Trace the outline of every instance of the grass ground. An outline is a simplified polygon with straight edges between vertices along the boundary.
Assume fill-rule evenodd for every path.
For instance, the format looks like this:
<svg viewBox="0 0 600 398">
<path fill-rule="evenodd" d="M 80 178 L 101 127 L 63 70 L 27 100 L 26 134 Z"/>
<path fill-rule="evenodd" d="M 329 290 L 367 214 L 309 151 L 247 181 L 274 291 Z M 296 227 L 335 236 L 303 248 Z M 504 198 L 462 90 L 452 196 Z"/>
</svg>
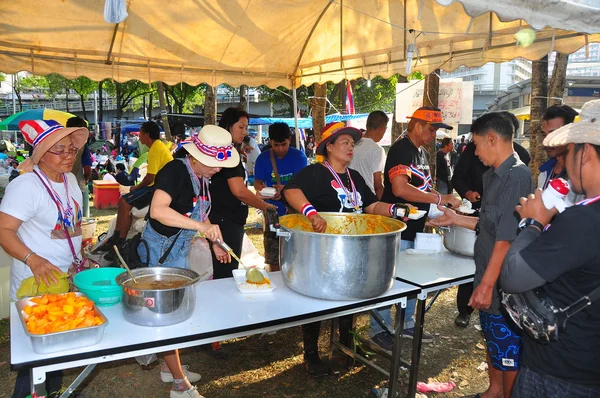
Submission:
<svg viewBox="0 0 600 398">
<path fill-rule="evenodd" d="M 204 376 L 197 385 L 201 394 L 207 397 L 251 397 L 274 398 L 330 397 L 334 398 L 367 397 L 373 387 L 385 386 L 386 380 L 384 376 L 365 366 L 345 367 L 346 361 L 340 354 L 336 354 L 331 364 L 339 373 L 331 377 L 320 379 L 312 379 L 305 374 L 302 365 L 302 344 L 300 327 L 281 330 L 273 335 L 255 335 L 223 342 L 224 349 L 228 354 L 228 359 L 215 359 L 202 346 L 181 351 L 182 362 Z M 425 325 L 427 332 L 435 335 L 434 343 L 423 345 L 419 381 L 454 381 L 458 386 L 453 392 L 442 394 L 430 393 L 429 397 L 456 397 L 475 394 L 487 389 L 487 372 L 476 369 L 486 359 L 481 334 L 471 325 L 479 323 L 474 314 L 470 327 L 463 329 L 456 328 L 452 322 L 456 314 L 455 303 L 456 289 L 449 289 L 442 294 L 430 311 L 426 314 Z M 140 367 L 134 359 L 99 364 L 94 372 L 77 391 L 80 397 L 167 397 L 170 385 L 160 381 L 158 368 L 156 362 L 148 367 Z M 0 320 L 0 398 L 11 396 L 16 373 L 10 371 L 9 320 Z M 110 219 L 115 215 L 114 210 L 92 211 L 98 222 L 97 234 L 106 230 Z M 263 253 L 261 229 L 251 228 L 246 231 L 259 252 Z M 328 343 L 329 322 L 324 322 L 320 346 L 324 355 Z M 358 318 L 358 330 L 364 334 L 368 324 L 368 316 L 362 313 Z M 83 368 L 76 368 L 65 371 L 65 382 L 71 382 Z M 402 346 L 403 357 L 409 360 L 410 340 L 404 340 Z M 400 376 L 404 394 L 408 375 L 404 370 Z M 260 218 L 252 210 L 248 223 L 256 223 Z M 387 361 L 378 358 L 374 360 L 386 369 L 389 365 Z"/>
</svg>

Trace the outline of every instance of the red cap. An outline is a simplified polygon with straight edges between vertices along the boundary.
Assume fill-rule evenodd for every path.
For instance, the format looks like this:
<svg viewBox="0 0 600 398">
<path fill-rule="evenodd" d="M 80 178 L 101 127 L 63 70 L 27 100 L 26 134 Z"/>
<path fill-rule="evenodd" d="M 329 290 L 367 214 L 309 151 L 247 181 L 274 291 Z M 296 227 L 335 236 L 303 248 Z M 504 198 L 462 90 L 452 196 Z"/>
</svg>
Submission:
<svg viewBox="0 0 600 398">
<path fill-rule="evenodd" d="M 566 195 L 570 192 L 570 187 L 567 181 L 561 178 L 557 178 L 550 181 L 550 186 L 560 194 L 562 195 Z"/>
</svg>

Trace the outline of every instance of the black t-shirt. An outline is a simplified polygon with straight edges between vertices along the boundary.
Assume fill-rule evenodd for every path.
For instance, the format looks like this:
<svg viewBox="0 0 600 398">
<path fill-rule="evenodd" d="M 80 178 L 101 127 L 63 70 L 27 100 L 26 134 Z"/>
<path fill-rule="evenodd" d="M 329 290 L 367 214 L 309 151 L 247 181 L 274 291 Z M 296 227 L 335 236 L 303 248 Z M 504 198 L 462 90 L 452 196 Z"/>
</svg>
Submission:
<svg viewBox="0 0 600 398">
<path fill-rule="evenodd" d="M 550 227 L 540 237 L 521 252 L 523 259 L 537 274 L 549 283 L 540 288 L 552 301 L 556 307 L 564 308 L 591 292 L 600 285 L 600 201 L 584 206 L 574 206 L 557 216 Z M 565 330 L 559 332 L 559 341 L 546 344 L 539 343 L 524 333 L 524 364 L 539 373 L 546 374 L 578 384 L 600 386 L 600 303 L 594 302 L 584 310 L 569 318 Z"/>
<path fill-rule="evenodd" d="M 318 163 L 305 167 L 292 177 L 292 178 L 284 187 L 284 191 L 290 189 L 300 189 L 304 194 L 308 200 L 318 212 L 353 212 L 354 209 L 344 190 L 336 181 L 328 169 L 322 164 Z M 358 204 L 363 210 L 372 204 L 377 202 L 377 198 L 367 185 L 359 173 L 355 170 L 349 169 L 351 177 L 358 193 Z M 349 179 L 347 173 L 337 174 L 349 193 L 353 196 Z"/>
<path fill-rule="evenodd" d="M 443 182 L 450 183 L 451 174 L 450 155 L 446 156 L 446 155 L 442 150 L 438 150 L 436 154 L 436 179 Z"/>
<path fill-rule="evenodd" d="M 181 214 L 187 214 L 193 210 L 193 202 L 195 194 L 189 173 L 184 163 L 178 160 L 173 160 L 169 162 L 156 174 L 154 186 L 156 190 L 161 190 L 167 193 L 172 199 L 169 207 Z M 179 232 L 180 228 L 166 226 L 149 216 L 149 221 L 151 226 L 154 230 L 162 235 L 170 237 Z"/>
<path fill-rule="evenodd" d="M 407 175 L 411 185 L 424 192 L 430 192 L 432 188 L 428 158 L 428 153 L 423 147 L 417 148 L 406 136 L 391 146 L 387 158 L 384 170 L 384 191 L 382 197 L 382 202 L 395 203 L 409 203 L 417 207 L 421 210 L 429 211 L 430 203 L 422 203 L 410 202 L 393 194 L 391 180 L 397 176 L 402 175 Z M 424 228 L 426 217 L 416 220 L 409 220 L 407 223 L 407 228 L 401 235 L 402 240 L 414 241 L 417 232 L 422 232 Z"/>
<path fill-rule="evenodd" d="M 220 216 L 236 223 L 245 225 L 248 214 L 248 206 L 235 197 L 229 188 L 228 181 L 231 178 L 240 177 L 245 180 L 245 170 L 240 159 L 240 164 L 232 168 L 224 168 L 213 176 L 210 183 L 210 190 L 212 201 L 211 218 Z"/>
</svg>

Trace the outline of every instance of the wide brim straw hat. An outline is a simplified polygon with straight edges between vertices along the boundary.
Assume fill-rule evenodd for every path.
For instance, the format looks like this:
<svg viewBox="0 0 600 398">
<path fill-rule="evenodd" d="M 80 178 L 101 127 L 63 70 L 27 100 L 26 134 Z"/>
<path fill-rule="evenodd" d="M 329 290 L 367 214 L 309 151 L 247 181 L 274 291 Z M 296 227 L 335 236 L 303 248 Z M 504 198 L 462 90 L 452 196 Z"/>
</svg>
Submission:
<svg viewBox="0 0 600 398">
<path fill-rule="evenodd" d="M 600 146 L 600 100 L 593 100 L 584 104 L 579 115 L 580 120 L 576 122 L 565 125 L 549 134 L 543 141 L 544 147 L 554 147 L 566 145 L 570 143 L 579 144 L 587 143 Z"/>
<path fill-rule="evenodd" d="M 89 130 L 85 127 L 75 127 L 67 128 L 53 120 L 24 120 L 19 123 L 19 128 L 25 140 L 34 148 L 31 156 L 19 165 L 19 169 L 28 172 L 32 171 L 34 165 L 38 164 L 43 155 L 59 141 L 65 137 L 70 136 L 75 147 L 80 149 L 86 143 L 89 136 Z"/>
<path fill-rule="evenodd" d="M 206 166 L 210 167 L 225 168 L 231 168 L 236 166 L 240 163 L 240 158 L 239 154 L 232 144 L 232 136 L 227 130 L 215 125 L 206 125 L 196 134 L 192 134 L 189 141 L 182 144 L 182 147 L 195 159 Z"/>
<path fill-rule="evenodd" d="M 324 155 L 326 150 L 326 146 L 336 137 L 346 134 L 351 135 L 355 143 L 361 139 L 362 135 L 361 131 L 359 129 L 352 127 L 346 127 L 343 122 L 333 122 L 328 124 L 323 128 L 321 132 L 321 136 L 322 140 L 317 147 L 316 152 L 317 155 Z"/>
</svg>

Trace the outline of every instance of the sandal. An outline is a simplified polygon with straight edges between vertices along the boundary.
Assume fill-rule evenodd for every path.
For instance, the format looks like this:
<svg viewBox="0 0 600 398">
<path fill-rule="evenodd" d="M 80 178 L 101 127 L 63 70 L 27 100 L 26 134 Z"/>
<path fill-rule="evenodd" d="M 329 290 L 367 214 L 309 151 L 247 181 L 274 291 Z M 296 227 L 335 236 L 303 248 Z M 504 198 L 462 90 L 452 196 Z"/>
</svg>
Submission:
<svg viewBox="0 0 600 398">
<path fill-rule="evenodd" d="M 328 376 L 329 374 L 329 370 L 325 364 L 321 360 L 318 355 L 312 356 L 305 357 L 304 364 L 305 369 L 308 374 L 312 377 L 318 378 Z"/>
</svg>

